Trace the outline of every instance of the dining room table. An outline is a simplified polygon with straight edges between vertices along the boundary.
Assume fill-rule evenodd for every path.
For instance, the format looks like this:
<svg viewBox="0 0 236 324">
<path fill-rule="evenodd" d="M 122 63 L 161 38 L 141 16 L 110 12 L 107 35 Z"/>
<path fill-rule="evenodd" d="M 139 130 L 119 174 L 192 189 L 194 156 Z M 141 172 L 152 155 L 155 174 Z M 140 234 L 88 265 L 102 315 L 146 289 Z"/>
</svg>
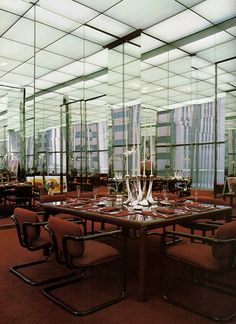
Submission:
<svg viewBox="0 0 236 324">
<path fill-rule="evenodd" d="M 130 206 L 123 203 L 117 204 L 116 198 L 102 197 L 96 200 L 92 199 L 68 199 L 67 201 L 46 203 L 42 204 L 43 208 L 48 216 L 60 213 L 66 213 L 87 220 L 104 224 L 108 223 L 116 225 L 124 229 L 124 233 L 128 233 L 131 229 L 138 232 L 138 279 L 137 300 L 144 303 L 148 297 L 146 292 L 147 260 L 147 243 L 148 233 L 152 230 L 161 228 L 164 229 L 168 226 L 179 224 L 183 222 L 198 219 L 223 219 L 227 222 L 231 221 L 232 211 L 231 206 L 212 205 L 194 202 L 189 200 L 179 199 L 172 201 L 167 204 L 163 201 L 157 200 L 151 205 L 147 207 L 139 206 Z"/>
</svg>

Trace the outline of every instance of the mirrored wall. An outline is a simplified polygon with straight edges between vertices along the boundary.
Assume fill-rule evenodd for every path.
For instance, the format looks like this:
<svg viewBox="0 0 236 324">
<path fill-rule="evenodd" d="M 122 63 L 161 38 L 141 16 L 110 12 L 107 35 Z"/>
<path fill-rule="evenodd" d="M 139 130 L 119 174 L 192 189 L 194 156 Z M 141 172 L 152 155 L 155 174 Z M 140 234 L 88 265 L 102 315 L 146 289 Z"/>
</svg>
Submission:
<svg viewBox="0 0 236 324">
<path fill-rule="evenodd" d="M 29 81 L 26 92 L 24 87 L 12 87 L 0 86 L 0 156 L 1 170 L 13 171 L 17 177 L 48 175 L 87 177 L 94 174 L 106 174 L 112 178 L 123 178 L 127 175 L 152 174 L 156 177 L 172 177 L 178 174 L 191 179 L 193 186 L 198 188 L 213 189 L 215 184 L 224 182 L 224 176 L 236 174 L 235 73 L 235 58 L 230 46 L 229 59 L 221 61 L 222 45 L 217 45 L 221 35 L 215 34 L 211 39 L 212 45 L 211 54 L 217 64 L 213 64 L 204 50 L 203 41 L 200 40 L 177 48 L 173 45 L 161 44 L 159 40 L 140 31 L 111 42 L 104 41 L 104 46 L 96 44 L 91 34 L 91 26 L 77 26 L 77 48 L 80 58 L 76 54 L 76 63 L 68 58 L 73 56 L 70 45 L 75 40 L 58 29 L 50 34 L 51 39 L 42 37 L 44 27 L 36 20 L 42 13 L 39 7 L 34 6 L 29 13 L 27 33 L 23 35 L 25 43 L 33 45 L 32 55 L 27 64 Z M 63 55 L 64 67 L 57 68 L 59 58 L 49 52 L 56 47 Z M 64 48 L 53 42 L 59 36 L 68 38 L 68 46 Z M 106 59 L 100 64 L 99 57 L 101 51 Z M 66 81 L 65 76 L 69 70 L 74 78 L 69 75 Z M 60 86 L 54 82 L 62 77 Z M 48 50 L 43 49 L 51 42 Z M 54 70 L 50 69 L 54 61 Z"/>
</svg>

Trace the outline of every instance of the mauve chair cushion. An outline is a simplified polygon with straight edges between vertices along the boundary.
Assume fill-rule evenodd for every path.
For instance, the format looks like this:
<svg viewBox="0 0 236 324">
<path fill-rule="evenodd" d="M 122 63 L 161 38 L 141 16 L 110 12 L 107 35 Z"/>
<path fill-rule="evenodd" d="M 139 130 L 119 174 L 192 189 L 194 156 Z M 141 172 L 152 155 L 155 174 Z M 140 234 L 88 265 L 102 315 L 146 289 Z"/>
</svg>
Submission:
<svg viewBox="0 0 236 324">
<path fill-rule="evenodd" d="M 62 252 L 63 248 L 62 247 L 62 240 L 65 235 L 70 235 L 79 236 L 83 235 L 79 224 L 77 224 L 61 218 L 50 216 L 48 221 L 48 225 L 49 229 L 53 232 L 53 234 L 55 237 L 59 251 L 60 252 Z M 82 256 L 84 252 L 84 242 L 80 241 L 75 241 L 70 240 L 67 245 L 69 254 L 71 256 Z"/>
<path fill-rule="evenodd" d="M 219 272 L 222 268 L 222 263 L 213 256 L 212 252 L 212 248 L 210 245 L 198 243 L 192 243 L 183 243 L 173 246 L 168 247 L 166 250 L 166 255 L 171 258 L 176 260 L 205 270 Z"/>
<path fill-rule="evenodd" d="M 33 211 L 22 208 L 15 208 L 14 211 L 14 216 L 19 225 L 21 235 L 23 235 L 23 223 L 26 222 L 35 223 L 39 222 L 39 219 L 36 213 Z M 40 228 L 39 226 L 35 227 L 31 226 L 27 226 L 27 236 L 29 240 L 33 240 L 37 239 L 40 235 Z"/>
<path fill-rule="evenodd" d="M 229 257 L 234 256 L 235 258 L 236 254 L 236 243 L 234 246 L 234 250 L 232 250 L 232 244 L 214 244 L 212 248 L 213 256 L 222 262 L 227 264 Z M 226 223 L 219 228 L 215 233 L 214 237 L 217 239 L 236 239 L 236 221 L 233 221 L 229 223 Z"/>
<path fill-rule="evenodd" d="M 119 253 L 119 251 L 113 247 L 107 244 L 92 240 L 87 240 L 89 241 L 85 241 L 84 248 L 84 252 L 83 256 L 79 257 L 73 257 L 72 259 L 72 263 L 73 265 L 78 267 L 96 265 L 103 263 L 108 262 L 118 257 Z"/>
</svg>

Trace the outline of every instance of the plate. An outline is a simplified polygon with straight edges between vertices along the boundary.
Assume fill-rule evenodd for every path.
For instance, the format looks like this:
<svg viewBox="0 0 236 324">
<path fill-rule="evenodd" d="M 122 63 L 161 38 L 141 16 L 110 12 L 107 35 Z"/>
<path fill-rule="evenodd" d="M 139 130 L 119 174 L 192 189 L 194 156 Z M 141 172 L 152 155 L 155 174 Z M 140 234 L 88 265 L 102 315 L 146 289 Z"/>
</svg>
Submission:
<svg viewBox="0 0 236 324">
<path fill-rule="evenodd" d="M 103 206 L 101 207 L 106 206 L 106 202 L 101 202 L 103 201 L 100 202 L 95 205 L 99 206 Z"/>
<path fill-rule="evenodd" d="M 174 204 L 176 202 L 173 200 L 168 200 L 167 202 L 164 200 L 158 202 L 161 204 L 167 206 Z"/>
</svg>

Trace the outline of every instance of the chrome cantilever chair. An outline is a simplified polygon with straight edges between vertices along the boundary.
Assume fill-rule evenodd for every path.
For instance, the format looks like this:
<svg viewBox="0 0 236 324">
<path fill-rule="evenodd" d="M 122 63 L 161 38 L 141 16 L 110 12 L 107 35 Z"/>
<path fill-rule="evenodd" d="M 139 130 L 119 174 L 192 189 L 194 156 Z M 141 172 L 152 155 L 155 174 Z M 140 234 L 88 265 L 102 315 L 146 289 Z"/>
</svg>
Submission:
<svg viewBox="0 0 236 324">
<path fill-rule="evenodd" d="M 191 269 L 192 279 L 192 283 L 202 285 L 207 288 L 217 290 L 224 295 L 236 296 L 236 286 L 233 287 L 233 282 L 228 285 L 224 284 L 218 279 L 214 277 L 229 275 L 231 272 L 236 270 L 236 221 L 232 221 L 232 222 L 224 224 L 217 229 L 213 237 L 210 237 L 178 232 L 171 232 L 172 234 L 195 240 L 188 241 L 172 246 L 166 247 L 164 244 L 165 237 L 162 238 L 162 252 L 161 283 L 163 296 L 165 300 L 199 314 L 217 321 L 229 321 L 236 315 L 236 311 L 226 315 L 212 314 L 208 313 L 204 308 L 200 309 L 202 305 L 197 307 L 181 301 L 177 298 L 170 297 L 171 288 L 167 289 L 168 283 L 166 279 L 168 277 L 165 273 L 166 268 L 165 264 L 168 259 L 186 266 Z M 208 302 L 203 299 L 202 304 Z M 195 276 L 197 272 L 199 276 Z"/>
<path fill-rule="evenodd" d="M 83 236 L 80 225 L 66 220 L 53 217 L 50 217 L 48 223 L 48 228 L 51 233 L 55 250 L 57 250 L 57 258 L 60 263 L 66 262 L 65 263 L 69 269 L 77 269 L 78 273 L 77 278 L 50 285 L 50 286 L 43 289 L 43 294 L 61 307 L 74 315 L 83 316 L 99 310 L 122 300 L 126 294 L 126 271 L 125 266 L 126 236 L 124 236 L 123 267 L 122 290 L 118 295 L 100 304 L 81 310 L 76 309 L 68 303 L 63 302 L 59 297 L 55 297 L 52 292 L 53 291 L 59 288 L 76 283 L 86 278 L 85 274 L 89 268 L 113 261 L 119 257 L 119 251 L 113 247 L 95 240 L 101 238 L 114 235 L 123 232 L 119 230 L 91 235 Z"/>
<path fill-rule="evenodd" d="M 17 276 L 27 283 L 31 285 L 40 285 L 52 282 L 67 277 L 72 274 L 60 276 L 55 276 L 52 278 L 34 281 L 28 276 L 19 271 L 20 269 L 29 268 L 33 266 L 48 262 L 49 260 L 50 253 L 52 249 L 52 241 L 49 232 L 43 227 L 48 223 L 44 222 L 40 222 L 37 213 L 33 211 L 18 207 L 14 211 L 14 215 L 11 216 L 16 226 L 18 237 L 19 242 L 22 247 L 27 249 L 30 251 L 34 251 L 43 250 L 45 257 L 41 259 L 27 263 L 16 265 L 11 267 L 10 271 Z"/>
</svg>

